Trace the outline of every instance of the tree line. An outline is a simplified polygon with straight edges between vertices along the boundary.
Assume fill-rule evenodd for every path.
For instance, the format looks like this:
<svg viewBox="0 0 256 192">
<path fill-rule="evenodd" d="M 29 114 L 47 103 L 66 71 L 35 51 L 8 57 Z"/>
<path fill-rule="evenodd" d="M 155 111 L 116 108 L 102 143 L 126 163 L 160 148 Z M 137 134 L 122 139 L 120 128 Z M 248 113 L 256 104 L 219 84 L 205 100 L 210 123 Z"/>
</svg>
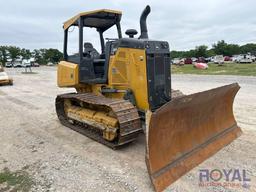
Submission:
<svg viewBox="0 0 256 192">
<path fill-rule="evenodd" d="M 192 49 L 188 51 L 171 51 L 171 57 L 174 58 L 186 58 L 197 57 L 195 58 L 202 57 L 206 57 L 204 58 L 211 57 L 217 55 L 230 56 L 240 54 L 245 54 L 250 53 L 256 55 L 256 44 L 252 43 L 250 43 L 240 46 L 236 44 L 229 44 L 227 43 L 223 40 L 214 43 L 210 49 L 205 45 L 196 46 L 195 49 Z"/>
<path fill-rule="evenodd" d="M 252 54 L 256 55 L 256 44 L 250 43 L 240 46 L 236 44 L 229 44 L 222 40 L 214 43 L 210 49 L 205 45 L 196 46 L 195 48 L 188 51 L 174 51 L 176 50 L 171 51 L 171 58 L 186 58 L 197 57 L 195 58 L 202 57 L 210 57 L 215 55 L 219 55 L 230 56 L 238 54 L 245 54 L 249 52 Z M 57 63 L 63 58 L 63 54 L 57 49 L 50 48 L 48 49 L 35 49 L 32 51 L 28 49 L 22 48 L 15 46 L 0 46 L 0 63 L 4 64 L 9 60 L 12 62 L 19 58 L 22 60 L 27 59 L 34 58 L 35 62 L 41 64 L 46 64 L 50 62 Z"/>
<path fill-rule="evenodd" d="M 24 60 L 27 59 L 34 58 L 35 62 L 36 63 L 43 64 L 47 64 L 48 62 L 57 63 L 63 58 L 63 54 L 57 49 L 50 48 L 48 49 L 35 49 L 32 51 L 28 49 L 22 48 L 15 46 L 0 46 L 0 61 L 4 66 L 8 60 L 9 61 L 13 63 L 13 62 L 18 59 Z"/>
</svg>

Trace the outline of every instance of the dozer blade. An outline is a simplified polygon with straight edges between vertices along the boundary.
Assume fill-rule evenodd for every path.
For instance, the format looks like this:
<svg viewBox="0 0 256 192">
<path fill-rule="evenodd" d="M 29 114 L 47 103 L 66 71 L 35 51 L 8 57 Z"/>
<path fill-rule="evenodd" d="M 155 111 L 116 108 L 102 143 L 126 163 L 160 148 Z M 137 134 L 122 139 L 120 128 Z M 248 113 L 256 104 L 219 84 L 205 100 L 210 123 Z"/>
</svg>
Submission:
<svg viewBox="0 0 256 192">
<path fill-rule="evenodd" d="M 154 112 L 147 114 L 148 121 L 147 132 L 147 148 L 146 161 L 149 173 L 153 184 L 156 191 L 162 191 L 168 186 L 180 177 L 227 145 L 239 136 L 240 136 L 242 132 L 235 121 L 233 113 L 233 102 L 236 94 L 240 87 L 237 83 L 189 95 L 177 98 L 169 102 Z"/>
</svg>

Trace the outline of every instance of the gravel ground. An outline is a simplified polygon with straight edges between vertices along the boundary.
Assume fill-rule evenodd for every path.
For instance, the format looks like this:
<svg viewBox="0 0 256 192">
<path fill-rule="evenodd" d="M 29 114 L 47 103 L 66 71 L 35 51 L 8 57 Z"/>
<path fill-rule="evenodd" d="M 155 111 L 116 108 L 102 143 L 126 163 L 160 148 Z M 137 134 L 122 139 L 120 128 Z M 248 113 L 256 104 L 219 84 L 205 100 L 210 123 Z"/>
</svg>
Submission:
<svg viewBox="0 0 256 192">
<path fill-rule="evenodd" d="M 56 117 L 54 105 L 55 98 L 57 94 L 75 91 L 71 89 L 59 89 L 56 85 L 56 67 L 41 67 L 33 69 L 37 74 L 22 74 L 23 69 L 6 69 L 14 80 L 14 86 L 0 87 L 0 97 L 1 101 L 0 114 L 0 173 L 5 167 L 13 171 L 24 170 L 30 174 L 34 182 L 31 191 L 116 191 L 120 192 L 131 191 L 136 191 L 140 192 L 153 191 L 147 172 L 144 160 L 145 148 L 145 142 L 144 135 L 141 135 L 138 141 L 120 150 L 114 151 L 83 136 L 61 125 Z M 256 77 L 217 76 L 173 75 L 173 88 L 182 90 L 186 94 L 197 92 L 234 82 L 239 82 L 241 88 L 235 100 L 234 109 L 236 118 L 244 133 L 240 138 L 200 165 L 181 178 L 165 191 L 188 191 L 192 192 L 203 191 L 256 191 L 256 126 L 256 104 L 255 100 L 256 90 Z M 199 187 L 199 169 L 245 169 L 247 175 L 251 180 L 249 189 L 243 188 L 206 187 Z"/>
</svg>

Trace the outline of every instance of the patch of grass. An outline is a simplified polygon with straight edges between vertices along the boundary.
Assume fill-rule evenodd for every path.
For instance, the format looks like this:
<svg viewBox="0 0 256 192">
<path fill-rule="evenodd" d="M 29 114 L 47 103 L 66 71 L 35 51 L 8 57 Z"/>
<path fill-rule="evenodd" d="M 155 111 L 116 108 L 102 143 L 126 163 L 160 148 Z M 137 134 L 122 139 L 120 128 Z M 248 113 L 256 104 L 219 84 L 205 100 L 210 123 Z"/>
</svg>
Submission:
<svg viewBox="0 0 256 192">
<path fill-rule="evenodd" d="M 16 191 L 29 192 L 33 184 L 33 181 L 29 174 L 23 170 L 21 171 L 12 172 L 7 168 L 6 168 L 1 172 L 0 173 L 0 191 L 6 191 L 11 189 L 11 191 Z M 6 187 L 2 188 L 1 189 L 1 185 L 3 185 Z"/>
<path fill-rule="evenodd" d="M 250 76 L 256 76 L 256 64 L 243 64 L 231 63 L 227 63 L 229 64 L 225 64 L 222 66 L 218 66 L 218 64 L 208 64 L 209 68 L 205 70 L 199 69 L 194 68 L 193 65 L 189 65 L 179 66 L 172 65 L 172 73 L 177 74 L 192 74 L 211 75 L 231 75 Z"/>
</svg>

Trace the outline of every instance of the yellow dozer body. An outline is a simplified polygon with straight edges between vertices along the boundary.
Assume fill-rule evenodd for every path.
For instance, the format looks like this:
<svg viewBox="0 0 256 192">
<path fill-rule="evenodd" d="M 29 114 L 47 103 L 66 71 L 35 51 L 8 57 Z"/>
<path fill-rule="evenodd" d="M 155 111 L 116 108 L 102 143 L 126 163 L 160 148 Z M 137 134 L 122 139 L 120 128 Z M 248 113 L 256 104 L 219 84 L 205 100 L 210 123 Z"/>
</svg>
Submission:
<svg viewBox="0 0 256 192">
<path fill-rule="evenodd" d="M 146 136 L 146 161 L 150 177 L 156 191 L 161 191 L 187 172 L 231 142 L 241 134 L 241 129 L 237 126 L 232 110 L 234 98 L 239 88 L 237 83 L 190 95 L 177 94 L 171 87 L 170 52 L 168 42 L 148 39 L 146 20 L 151 8 L 147 6 L 143 12 L 140 19 L 141 35 L 137 38 L 133 37 L 138 33 L 133 29 L 127 29 L 126 34 L 130 37 L 126 38 L 122 37 L 120 22 L 122 12 L 105 9 L 81 13 L 64 23 L 64 60 L 58 64 L 58 87 L 75 87 L 78 92 L 58 95 L 56 99 L 56 109 L 60 122 L 64 125 L 89 137 L 111 148 L 117 148 L 133 141 L 144 131 Z M 67 55 L 69 27 L 77 27 L 79 31 L 79 54 Z M 101 45 L 100 54 L 91 43 L 84 41 L 83 31 L 85 27 L 94 27 L 99 34 Z M 103 33 L 113 26 L 116 26 L 118 37 L 109 39 L 105 42 Z"/>
</svg>

